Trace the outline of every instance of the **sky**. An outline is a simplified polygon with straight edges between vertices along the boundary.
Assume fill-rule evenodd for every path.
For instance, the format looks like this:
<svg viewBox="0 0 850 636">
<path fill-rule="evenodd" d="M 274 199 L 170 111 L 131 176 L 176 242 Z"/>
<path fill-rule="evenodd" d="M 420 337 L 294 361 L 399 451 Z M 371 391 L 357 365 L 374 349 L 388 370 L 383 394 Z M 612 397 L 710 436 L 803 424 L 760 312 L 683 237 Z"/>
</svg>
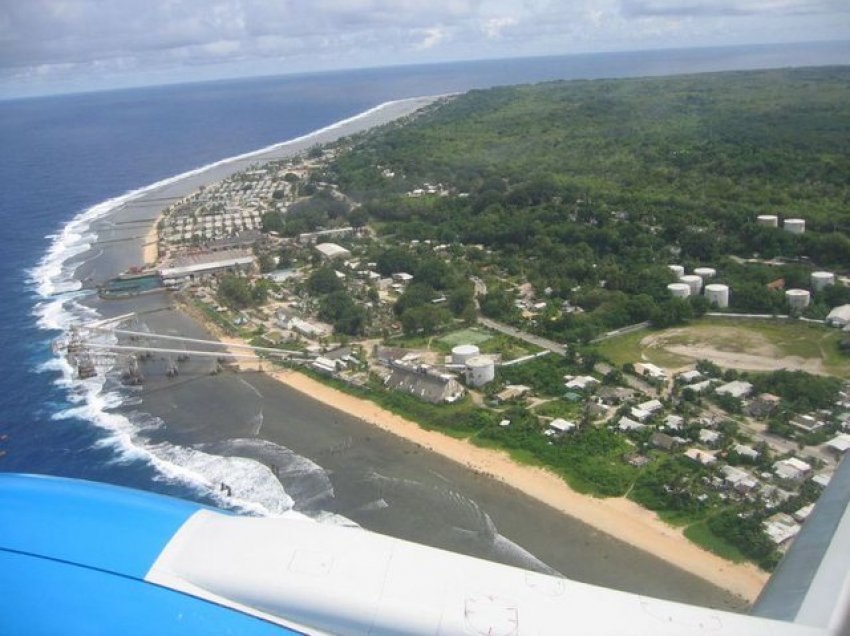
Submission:
<svg viewBox="0 0 850 636">
<path fill-rule="evenodd" d="M 0 97 L 7 97 L 258 75 L 274 75 L 325 70 L 450 61 L 580 53 L 772 43 L 850 40 L 850 0 L 0 0 Z"/>
</svg>

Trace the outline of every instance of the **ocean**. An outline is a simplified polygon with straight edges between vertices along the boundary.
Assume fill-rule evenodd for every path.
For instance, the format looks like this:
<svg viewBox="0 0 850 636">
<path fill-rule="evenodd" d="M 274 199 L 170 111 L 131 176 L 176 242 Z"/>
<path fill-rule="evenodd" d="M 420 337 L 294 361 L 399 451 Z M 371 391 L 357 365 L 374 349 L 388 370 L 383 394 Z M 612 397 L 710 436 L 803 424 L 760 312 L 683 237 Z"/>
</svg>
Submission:
<svg viewBox="0 0 850 636">
<path fill-rule="evenodd" d="M 305 135 L 392 100 L 494 86 L 561 79 L 623 77 L 771 67 L 850 63 L 848 43 L 831 44 L 606 54 L 416 66 L 236 80 L 0 101 L 0 213 L 4 246 L 0 263 L 0 351 L 3 357 L 0 380 L 0 470 L 68 476 L 118 484 L 236 508 L 259 514 L 281 514 L 297 507 L 298 482 L 273 479 L 255 464 L 270 449 L 255 447 L 219 454 L 214 443 L 190 453 L 178 444 L 163 441 L 140 443 L 140 429 L 168 425 L 167 417 L 127 411 L 139 397 L 110 379 L 74 380 L 68 365 L 51 352 L 51 342 L 76 322 L 97 318 L 85 301 L 93 293 L 83 285 L 81 264 L 95 262 L 98 224 L 145 186 L 229 157 Z M 286 455 L 308 479 L 324 483 L 320 466 L 304 457 Z M 225 480 L 245 483 L 235 503 L 222 500 L 218 485 Z"/>
</svg>

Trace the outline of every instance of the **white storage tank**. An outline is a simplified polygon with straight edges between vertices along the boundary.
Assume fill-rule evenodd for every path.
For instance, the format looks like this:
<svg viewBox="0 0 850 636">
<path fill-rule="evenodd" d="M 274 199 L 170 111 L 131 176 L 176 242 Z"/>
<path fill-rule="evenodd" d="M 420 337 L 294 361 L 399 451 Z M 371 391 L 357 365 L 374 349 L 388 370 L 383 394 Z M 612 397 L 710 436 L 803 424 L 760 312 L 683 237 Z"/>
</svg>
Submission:
<svg viewBox="0 0 850 636">
<path fill-rule="evenodd" d="M 703 279 L 699 276 L 694 274 L 681 276 L 679 279 L 680 282 L 686 284 L 690 287 L 691 295 L 698 295 L 702 289 Z"/>
<path fill-rule="evenodd" d="M 683 276 L 685 271 L 684 266 L 672 264 L 667 266 L 676 276 L 677 278 Z"/>
<path fill-rule="evenodd" d="M 765 214 L 761 215 L 758 215 L 756 220 L 758 225 L 769 227 L 778 227 L 778 216 L 771 214 Z"/>
<path fill-rule="evenodd" d="M 718 307 L 719 308 L 727 308 L 729 304 L 729 288 L 726 284 L 713 283 L 705 286 L 705 297 L 709 302 L 709 303 Z"/>
<path fill-rule="evenodd" d="M 828 286 L 835 284 L 835 274 L 831 272 L 821 271 L 816 271 L 811 274 L 811 286 L 814 291 L 819 291 Z"/>
<path fill-rule="evenodd" d="M 467 359 L 480 355 L 480 350 L 476 345 L 470 344 L 461 344 L 454 347 L 451 352 L 452 363 L 461 365 L 466 363 Z"/>
<path fill-rule="evenodd" d="M 678 298 L 685 298 L 689 297 L 691 293 L 691 286 L 685 283 L 680 282 L 678 283 L 671 283 L 667 285 L 667 288 L 673 297 Z"/>
<path fill-rule="evenodd" d="M 810 301 L 810 293 L 808 290 L 798 289 L 790 289 L 785 292 L 786 299 L 789 305 L 793 309 L 802 310 L 808 306 Z"/>
<path fill-rule="evenodd" d="M 699 267 L 695 268 L 693 273 L 698 276 L 705 280 L 712 278 L 716 275 L 716 271 L 714 268 L 706 267 Z"/>
<path fill-rule="evenodd" d="M 493 359 L 489 356 L 478 355 L 467 359 L 465 363 L 467 381 L 470 385 L 478 387 L 486 384 L 494 380 L 495 374 L 495 364 Z"/>
<path fill-rule="evenodd" d="M 803 234 L 805 231 L 805 220 L 798 218 L 790 218 L 784 220 L 783 227 L 784 230 L 793 234 Z"/>
</svg>

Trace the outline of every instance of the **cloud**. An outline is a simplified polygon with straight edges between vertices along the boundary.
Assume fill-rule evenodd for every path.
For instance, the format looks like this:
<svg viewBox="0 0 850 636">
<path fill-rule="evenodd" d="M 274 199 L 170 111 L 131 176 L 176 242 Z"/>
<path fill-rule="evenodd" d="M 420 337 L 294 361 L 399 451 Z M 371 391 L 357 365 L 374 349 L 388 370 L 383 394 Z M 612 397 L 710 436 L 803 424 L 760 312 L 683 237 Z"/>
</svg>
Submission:
<svg viewBox="0 0 850 636">
<path fill-rule="evenodd" d="M 0 82 L 8 84 L 34 77 L 64 79 L 110 73 L 169 73 L 194 78 L 200 69 L 226 68 L 228 74 L 311 70 L 486 57 L 498 57 L 766 41 L 765 37 L 817 40 L 850 38 L 849 0 L 547 0 L 21 0 L 0 0 Z"/>
<path fill-rule="evenodd" d="M 416 48 L 423 50 L 434 48 L 436 46 L 445 39 L 446 35 L 445 31 L 439 27 L 434 27 L 424 30 L 424 37 L 420 43 L 418 44 Z"/>
<path fill-rule="evenodd" d="M 516 25 L 518 21 L 517 17 L 508 16 L 503 17 L 491 18 L 482 23 L 481 29 L 489 39 L 496 39 L 500 38 L 504 29 Z"/>
<path fill-rule="evenodd" d="M 850 4 L 844 0 L 622 0 L 622 12 L 626 17 L 680 17 L 759 16 L 818 14 L 840 12 L 850 12 Z"/>
</svg>

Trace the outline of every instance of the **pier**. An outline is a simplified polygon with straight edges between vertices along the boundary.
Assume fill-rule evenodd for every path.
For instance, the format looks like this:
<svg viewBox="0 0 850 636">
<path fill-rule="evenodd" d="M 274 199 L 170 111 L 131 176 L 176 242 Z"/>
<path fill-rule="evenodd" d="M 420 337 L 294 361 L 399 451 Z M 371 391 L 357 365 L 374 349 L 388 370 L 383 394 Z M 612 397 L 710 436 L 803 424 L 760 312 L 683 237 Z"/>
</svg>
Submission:
<svg viewBox="0 0 850 636">
<path fill-rule="evenodd" d="M 114 362 L 117 356 L 127 357 L 127 368 L 121 375 L 126 384 L 138 385 L 145 381 L 138 363 L 154 354 L 162 354 L 171 357 L 167 374 L 170 378 L 179 374 L 177 363 L 193 357 L 214 359 L 219 362 L 232 361 L 256 361 L 260 371 L 264 357 L 300 363 L 308 363 L 313 360 L 304 352 L 203 339 L 118 328 L 121 323 L 135 318 L 135 314 L 127 314 L 114 318 L 72 327 L 70 336 L 66 339 L 59 339 L 52 344 L 55 352 L 64 354 L 69 363 L 75 370 L 78 378 L 85 379 L 98 375 L 98 368 Z M 128 336 L 133 343 L 123 344 L 94 340 L 97 334 L 111 334 L 115 336 Z M 184 344 L 183 348 L 153 345 L 154 340 Z"/>
</svg>

